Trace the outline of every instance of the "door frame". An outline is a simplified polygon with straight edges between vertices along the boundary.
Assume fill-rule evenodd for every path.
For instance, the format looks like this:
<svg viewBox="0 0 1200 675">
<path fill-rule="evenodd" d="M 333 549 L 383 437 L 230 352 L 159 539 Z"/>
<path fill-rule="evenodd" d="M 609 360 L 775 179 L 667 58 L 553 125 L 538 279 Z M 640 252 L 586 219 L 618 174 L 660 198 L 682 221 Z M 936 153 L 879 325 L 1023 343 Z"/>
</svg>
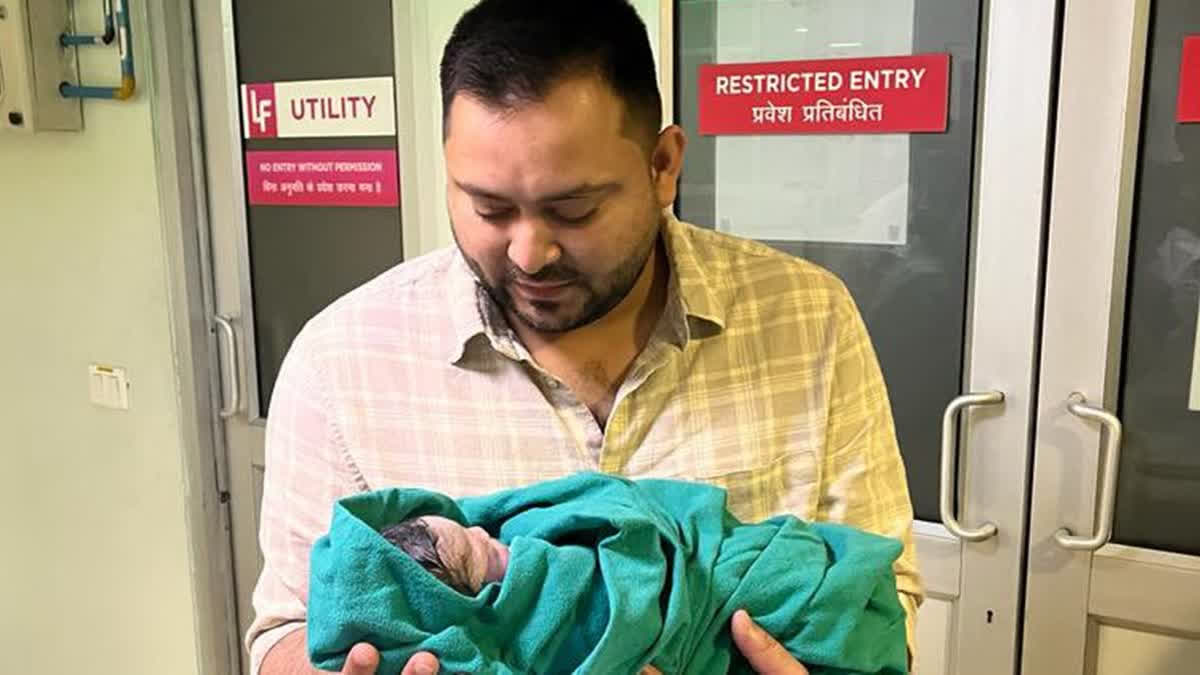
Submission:
<svg viewBox="0 0 1200 675">
<path fill-rule="evenodd" d="M 179 440 L 182 463 L 183 514 L 191 569 L 196 668 L 198 673 L 235 674 L 241 672 L 241 644 L 237 628 L 230 519 L 227 497 L 227 462 L 221 422 L 217 414 L 222 393 L 217 337 L 212 321 L 213 290 L 203 146 L 199 117 L 199 95 L 192 2 L 145 4 L 148 59 L 142 95 L 149 98 L 154 128 L 154 151 L 166 277 L 180 421 Z"/>
<path fill-rule="evenodd" d="M 197 64 L 196 76 L 199 88 L 197 107 L 204 147 L 203 164 L 200 168 L 208 195 L 205 240 L 210 249 L 211 304 L 208 317 L 226 317 L 234 333 L 223 348 L 215 348 L 212 369 L 221 381 L 218 400 L 233 407 L 218 421 L 217 434 L 225 450 L 225 483 L 232 574 L 230 602 L 236 609 L 230 622 L 237 637 L 237 657 L 248 667 L 248 655 L 241 643 L 253 617 L 251 592 L 263 563 L 258 538 L 260 477 L 264 461 L 265 418 L 261 414 L 250 263 L 240 100 L 234 33 L 233 0 L 193 3 L 194 38 L 196 53 L 210 56 Z"/>
<path fill-rule="evenodd" d="M 918 554 L 930 597 L 954 601 L 944 672 L 968 675 L 1011 675 L 1017 667 L 1022 616 L 1021 600 L 1032 427 L 1035 396 L 1047 176 L 1049 171 L 1050 126 L 1058 34 L 1056 4 L 1037 0 L 983 2 L 972 234 L 963 392 L 1001 391 L 1006 398 L 1001 406 L 965 410 L 958 450 L 959 521 L 971 528 L 989 521 L 997 526 L 996 536 L 981 542 L 960 541 L 944 523 L 917 523 Z"/>
<path fill-rule="evenodd" d="M 1063 24 L 1061 75 L 1047 260 L 1047 281 L 1031 509 L 1023 673 L 1091 673 L 1096 669 L 1099 626 L 1110 625 L 1200 636 L 1200 615 L 1195 612 L 1200 586 L 1200 557 L 1109 543 L 1094 552 L 1064 550 L 1054 538 L 1061 527 L 1084 537 L 1096 532 L 1104 443 L 1108 440 L 1100 425 L 1085 422 L 1067 412 L 1066 398 L 1078 391 L 1093 405 L 1117 411 L 1121 377 L 1127 292 L 1149 41 L 1151 0 L 1093 0 L 1067 3 Z"/>
</svg>

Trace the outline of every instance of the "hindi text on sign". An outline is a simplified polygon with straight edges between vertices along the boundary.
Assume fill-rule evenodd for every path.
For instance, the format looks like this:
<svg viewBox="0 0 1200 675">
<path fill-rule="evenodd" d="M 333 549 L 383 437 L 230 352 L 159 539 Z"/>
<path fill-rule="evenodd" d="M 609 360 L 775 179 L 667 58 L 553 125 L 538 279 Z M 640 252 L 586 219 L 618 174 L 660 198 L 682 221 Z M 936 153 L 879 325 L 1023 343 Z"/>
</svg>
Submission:
<svg viewBox="0 0 1200 675">
<path fill-rule="evenodd" d="M 814 104 L 804 106 L 802 111 L 804 122 L 862 121 L 883 122 L 884 104 L 870 104 L 856 97 L 837 106 L 826 99 L 820 99 Z"/>
<path fill-rule="evenodd" d="M 752 108 L 752 114 L 754 118 L 754 123 L 759 124 L 766 122 L 775 123 L 790 123 L 792 119 L 793 106 L 777 106 L 768 101 L 765 106 L 759 106 Z"/>
<path fill-rule="evenodd" d="M 257 206 L 349 206 L 394 207 L 399 204 L 397 159 L 395 150 L 300 150 L 296 151 L 248 151 L 246 160 L 250 204 Z"/>
</svg>

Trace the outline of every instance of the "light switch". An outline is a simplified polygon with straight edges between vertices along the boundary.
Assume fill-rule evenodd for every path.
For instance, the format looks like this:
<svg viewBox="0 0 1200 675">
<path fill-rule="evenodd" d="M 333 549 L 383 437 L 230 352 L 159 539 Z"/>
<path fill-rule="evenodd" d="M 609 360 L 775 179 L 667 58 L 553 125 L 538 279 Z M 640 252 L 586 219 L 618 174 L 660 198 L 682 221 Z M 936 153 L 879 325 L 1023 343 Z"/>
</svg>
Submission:
<svg viewBox="0 0 1200 675">
<path fill-rule="evenodd" d="M 129 384 L 125 369 L 106 365 L 92 364 L 89 368 L 90 399 L 93 404 L 103 407 L 120 410 L 129 410 Z"/>
</svg>

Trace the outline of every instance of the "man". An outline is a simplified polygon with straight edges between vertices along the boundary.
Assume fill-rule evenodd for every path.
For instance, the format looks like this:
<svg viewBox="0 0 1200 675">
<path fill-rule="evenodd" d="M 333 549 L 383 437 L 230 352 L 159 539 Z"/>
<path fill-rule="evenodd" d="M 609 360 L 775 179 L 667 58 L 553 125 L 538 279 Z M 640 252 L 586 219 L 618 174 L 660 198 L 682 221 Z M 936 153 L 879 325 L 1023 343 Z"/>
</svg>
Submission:
<svg viewBox="0 0 1200 675">
<path fill-rule="evenodd" d="M 728 489 L 730 510 L 746 521 L 786 512 L 804 519 L 838 521 L 903 540 L 907 551 L 895 566 L 910 635 L 921 594 L 911 542 L 912 512 L 883 381 L 863 323 L 843 284 L 821 269 L 754 243 L 686 225 L 670 217 L 686 144 L 678 126 L 662 128 L 660 99 L 646 30 L 627 0 L 484 0 L 461 19 L 445 49 L 441 71 L 449 210 L 457 245 L 399 266 L 338 301 L 308 324 L 291 348 L 275 387 L 267 433 L 261 536 L 265 565 L 254 596 L 257 617 L 247 637 L 255 673 L 308 673 L 304 626 L 311 544 L 327 529 L 334 500 L 357 491 L 404 484 L 462 496 L 480 494 L 586 470 L 706 481 Z M 741 612 L 731 625 L 736 644 L 763 674 L 806 671 Z M 379 656 L 369 644 L 352 651 L 344 673 L 373 673 Z M 432 654 L 410 661 L 405 673 L 436 672 Z"/>
</svg>

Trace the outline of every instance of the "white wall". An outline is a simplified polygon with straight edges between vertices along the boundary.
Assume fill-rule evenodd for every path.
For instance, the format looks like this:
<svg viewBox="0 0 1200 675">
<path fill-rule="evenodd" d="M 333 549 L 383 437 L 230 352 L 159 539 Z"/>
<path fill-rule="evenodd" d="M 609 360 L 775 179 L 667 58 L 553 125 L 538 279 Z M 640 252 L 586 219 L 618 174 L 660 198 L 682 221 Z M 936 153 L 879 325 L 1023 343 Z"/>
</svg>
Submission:
<svg viewBox="0 0 1200 675">
<path fill-rule="evenodd" d="M 178 383 L 173 355 L 166 260 L 157 193 L 153 124 L 146 90 L 132 103 L 94 102 L 86 104 L 84 133 L 29 136 L 0 134 L 0 364 L 6 381 L 0 392 L 0 566 L 0 653 L 4 653 L 4 673 L 198 673 L 184 498 Z M 125 412 L 102 410 L 88 403 L 86 367 L 95 360 L 127 367 L 132 380 L 132 410 Z M 82 69 L 87 83 L 112 84 L 118 79 L 115 49 L 82 50 Z M 134 3 L 134 37 L 142 86 L 147 80 L 144 3 Z M 86 29 L 102 26 L 98 2 L 79 2 L 79 24 Z"/>
</svg>

